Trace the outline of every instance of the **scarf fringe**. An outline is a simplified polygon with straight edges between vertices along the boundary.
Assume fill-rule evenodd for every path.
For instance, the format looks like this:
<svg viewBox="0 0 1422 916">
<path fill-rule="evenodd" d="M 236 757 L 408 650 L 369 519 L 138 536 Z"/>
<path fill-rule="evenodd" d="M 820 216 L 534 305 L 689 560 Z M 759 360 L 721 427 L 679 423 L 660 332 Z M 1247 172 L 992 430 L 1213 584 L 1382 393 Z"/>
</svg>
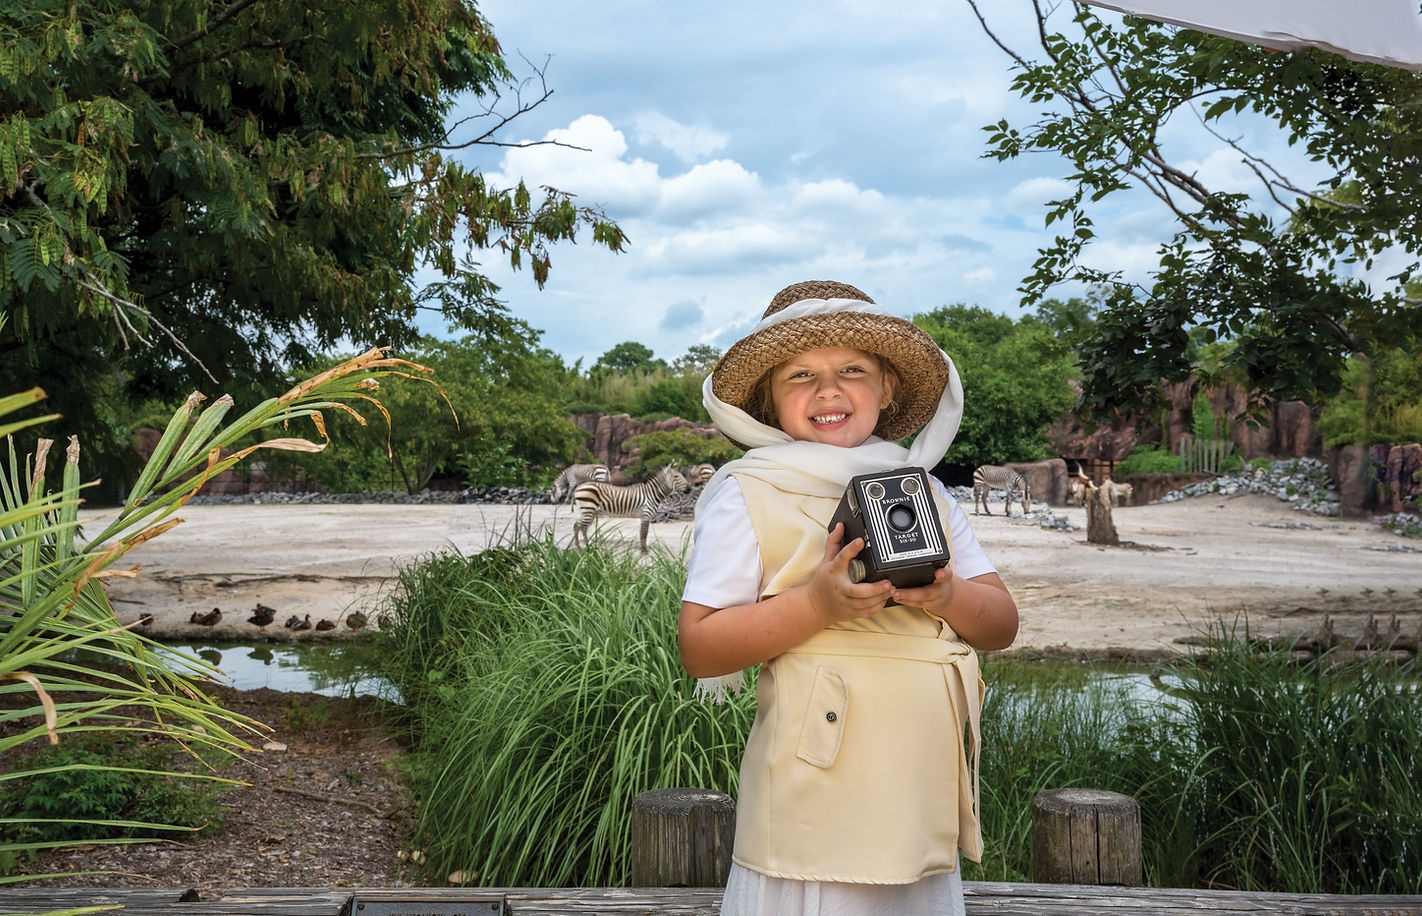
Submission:
<svg viewBox="0 0 1422 916">
<path fill-rule="evenodd" d="M 722 705 L 728 701 L 730 693 L 739 695 L 744 685 L 744 671 L 737 671 L 730 674 L 716 677 L 698 678 L 693 694 L 693 699 L 705 703 L 710 703 L 714 705 Z"/>
</svg>

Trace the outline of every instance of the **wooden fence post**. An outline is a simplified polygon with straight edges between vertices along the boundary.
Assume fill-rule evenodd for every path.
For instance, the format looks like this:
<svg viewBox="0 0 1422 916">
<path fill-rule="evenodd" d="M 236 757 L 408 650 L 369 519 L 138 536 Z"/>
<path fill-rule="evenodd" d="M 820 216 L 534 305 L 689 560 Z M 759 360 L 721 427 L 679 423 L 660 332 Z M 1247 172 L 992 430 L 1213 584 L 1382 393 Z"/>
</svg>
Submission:
<svg viewBox="0 0 1422 916">
<path fill-rule="evenodd" d="M 729 873 L 735 826 L 735 802 L 730 796 L 720 792 L 691 788 L 668 788 L 643 792 L 634 799 L 631 826 L 631 881 L 636 887 L 724 887 Z"/>
<path fill-rule="evenodd" d="M 1069 788 L 1041 792 L 1033 799 L 1032 810 L 1033 881 L 1039 883 L 1140 886 L 1144 883 L 1141 853 L 1141 829 L 1139 804 L 1131 797 L 1103 790 Z"/>
</svg>

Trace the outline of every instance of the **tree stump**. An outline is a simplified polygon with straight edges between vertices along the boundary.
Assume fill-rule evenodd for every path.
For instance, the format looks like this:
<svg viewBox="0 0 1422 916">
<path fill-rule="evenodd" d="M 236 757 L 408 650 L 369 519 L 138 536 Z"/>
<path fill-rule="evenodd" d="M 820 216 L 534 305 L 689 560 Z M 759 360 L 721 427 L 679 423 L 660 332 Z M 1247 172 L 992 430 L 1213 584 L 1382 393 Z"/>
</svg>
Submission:
<svg viewBox="0 0 1422 916">
<path fill-rule="evenodd" d="M 1120 541 L 1113 522 L 1108 488 L 1085 484 L 1084 489 L 1087 514 L 1087 543 L 1119 547 Z"/>
<path fill-rule="evenodd" d="M 1138 803 L 1131 797 L 1103 790 L 1069 788 L 1041 792 L 1034 799 L 1032 807 L 1033 882 L 1096 885 L 1142 886 L 1143 882 L 1140 811 Z"/>
<path fill-rule="evenodd" d="M 636 887 L 724 887 L 729 873 L 735 826 L 735 802 L 730 796 L 720 792 L 690 788 L 669 788 L 642 792 L 633 802 L 631 826 L 631 881 Z"/>
</svg>

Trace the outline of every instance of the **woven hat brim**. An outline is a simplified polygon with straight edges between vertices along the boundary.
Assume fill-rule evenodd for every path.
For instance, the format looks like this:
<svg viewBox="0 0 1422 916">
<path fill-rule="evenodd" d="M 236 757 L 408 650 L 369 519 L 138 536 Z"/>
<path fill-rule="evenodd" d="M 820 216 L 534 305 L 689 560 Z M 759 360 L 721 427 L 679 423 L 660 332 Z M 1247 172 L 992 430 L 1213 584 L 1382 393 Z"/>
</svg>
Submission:
<svg viewBox="0 0 1422 916">
<path fill-rule="evenodd" d="M 745 409 L 759 380 L 778 365 L 803 352 L 826 347 L 844 347 L 875 353 L 888 359 L 898 377 L 895 413 L 883 413 L 875 433 L 885 439 L 897 440 L 917 430 L 932 417 L 948 379 L 948 368 L 939 348 L 923 330 L 901 318 L 863 312 L 843 311 L 802 316 L 757 331 L 734 344 L 723 356 L 712 375 L 712 392 L 724 402 Z"/>
</svg>

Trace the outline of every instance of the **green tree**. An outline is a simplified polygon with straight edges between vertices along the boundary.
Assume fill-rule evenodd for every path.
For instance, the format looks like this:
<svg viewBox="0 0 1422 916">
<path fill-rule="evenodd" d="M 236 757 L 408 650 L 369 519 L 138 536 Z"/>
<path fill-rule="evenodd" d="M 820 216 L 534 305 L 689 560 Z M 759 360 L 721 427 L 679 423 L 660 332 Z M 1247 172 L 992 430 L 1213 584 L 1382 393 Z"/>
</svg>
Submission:
<svg viewBox="0 0 1422 916">
<path fill-rule="evenodd" d="M 336 417 L 329 425 L 334 443 L 328 454 L 308 463 L 312 475 L 329 486 L 362 488 L 377 484 L 387 476 L 381 465 L 389 466 L 408 493 L 419 493 L 437 473 L 458 470 L 472 485 L 542 485 L 551 466 L 569 461 L 584 435 L 561 414 L 568 386 L 567 371 L 556 355 L 536 345 L 540 334 L 516 319 L 511 325 L 518 332 L 497 336 L 472 334 L 456 342 L 423 337 L 410 352 L 412 360 L 433 370 L 439 382 L 421 385 L 417 380 L 388 386 L 381 399 L 388 423 L 377 419 L 361 426 L 350 417 Z"/>
<path fill-rule="evenodd" d="M 1020 322 L 975 306 L 955 305 L 914 316 L 914 323 L 925 330 L 953 359 L 963 380 L 965 403 L 962 423 L 945 462 L 962 467 L 1032 460 L 1046 457 L 1045 439 L 1047 427 L 1070 408 L 1074 397 L 1070 384 L 1075 370 L 1075 358 L 1046 324 L 1029 318 Z"/>
<path fill-rule="evenodd" d="M 1329 445 L 1422 442 L 1422 354 L 1398 348 L 1379 349 L 1372 357 L 1356 357 L 1348 360 L 1342 390 L 1321 412 L 1318 428 Z"/>
<path fill-rule="evenodd" d="M 712 346 L 704 344 L 695 344 L 688 348 L 687 352 L 673 360 L 670 368 L 681 375 L 692 376 L 702 378 L 711 373 L 722 354 L 721 350 Z"/>
<path fill-rule="evenodd" d="M 665 363 L 654 359 L 653 351 L 644 345 L 633 341 L 626 341 L 615 346 L 601 356 L 595 365 L 621 373 L 648 372 L 660 367 L 665 369 Z"/>
<path fill-rule="evenodd" d="M 542 284 L 550 271 L 549 246 L 588 231 L 594 241 L 618 250 L 624 238 L 615 224 L 557 191 L 493 187 L 462 159 L 477 144 L 498 144 L 497 131 L 548 96 L 537 84 L 514 86 L 494 35 L 470 0 L 387 0 L 334 4 L 238 0 L 216 7 L 203 0 L 38 0 L 5 4 L 0 14 L 0 310 L 13 318 L 0 341 L 0 390 L 44 382 L 69 421 L 96 434 L 88 447 L 103 449 L 106 430 L 88 395 L 98 376 L 117 373 L 129 398 L 176 394 L 211 380 L 240 397 L 340 344 L 409 346 L 420 310 L 434 310 L 454 326 L 473 331 L 503 316 L 497 287 L 480 274 L 471 253 L 493 248 Z M 421 266 L 434 270 L 439 281 L 423 289 L 414 277 Z M 453 121 L 458 99 L 475 114 Z"/>
<path fill-rule="evenodd" d="M 1422 310 L 1405 285 L 1418 268 L 1415 261 L 1374 294 L 1350 273 L 1388 248 L 1422 254 L 1422 169 L 1422 74 L 1355 62 L 1317 50 L 1276 53 L 1254 45 L 1132 17 L 1110 27 L 1084 4 L 1065 7 L 1076 12 L 1070 24 L 1052 21 L 1039 4 L 1041 57 L 1037 61 L 1001 42 L 979 11 L 985 30 L 1013 60 L 1014 89 L 1044 114 L 1031 125 L 991 124 L 988 156 L 1004 160 L 1030 152 L 1053 151 L 1068 160 L 1070 190 L 1047 205 L 1046 222 L 1063 227 L 1022 283 L 1026 303 L 1037 301 L 1062 280 L 1097 284 L 1106 291 L 1093 338 L 1083 343 L 1083 406 L 1098 417 L 1161 403 L 1160 380 L 1193 380 L 1208 390 L 1219 378 L 1192 365 L 1190 331 L 1199 330 L 1199 343 L 1228 338 L 1234 343 L 1218 369 L 1240 379 L 1256 413 L 1272 399 L 1297 398 L 1317 404 L 1336 393 L 1347 358 L 1422 337 Z M 1174 234 L 1160 244 L 1158 265 L 1149 284 L 1135 287 L 1117 271 L 1088 268 L 1081 255 L 1097 234 L 1088 210 L 1094 202 L 1131 187 L 1144 188 L 1175 218 Z M 1166 124 L 1195 119 L 1235 149 L 1261 182 L 1256 196 L 1209 188 L 1168 150 Z M 1281 137 L 1332 172 L 1319 186 L 1305 187 L 1224 135 L 1235 133 L 1239 116 L 1276 125 Z M 1288 211 L 1283 221 L 1270 217 L 1274 206 Z"/>
</svg>

